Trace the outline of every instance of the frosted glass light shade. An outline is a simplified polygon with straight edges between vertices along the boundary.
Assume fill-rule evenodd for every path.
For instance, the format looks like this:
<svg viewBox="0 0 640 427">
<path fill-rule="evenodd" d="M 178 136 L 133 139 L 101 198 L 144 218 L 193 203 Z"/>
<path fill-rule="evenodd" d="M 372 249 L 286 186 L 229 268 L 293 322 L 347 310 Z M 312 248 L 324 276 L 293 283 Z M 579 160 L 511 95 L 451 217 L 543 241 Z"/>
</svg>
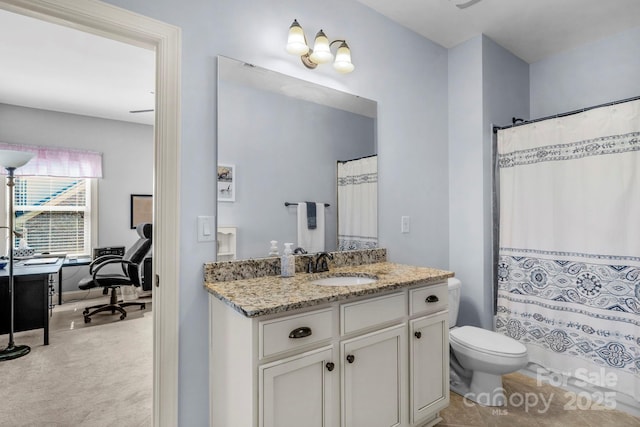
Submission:
<svg viewBox="0 0 640 427">
<path fill-rule="evenodd" d="M 289 32 L 286 49 L 288 53 L 301 56 L 307 54 L 309 50 L 304 34 L 303 30 L 296 20 L 294 20 L 290 27 Z"/>
<path fill-rule="evenodd" d="M 344 40 L 339 47 L 337 51 L 335 60 L 333 65 L 336 70 L 341 73 L 348 73 L 352 72 L 355 68 L 351 61 L 350 49 Z"/>
<path fill-rule="evenodd" d="M 30 152 L 17 151 L 11 150 L 0 150 L 0 166 L 4 168 L 18 168 L 25 165 L 32 157 L 33 159 L 34 154 Z"/>
<path fill-rule="evenodd" d="M 321 29 L 317 34 L 315 40 L 314 44 L 313 51 L 310 56 L 310 58 L 314 63 L 319 64 L 330 62 L 333 58 L 330 48 L 329 42 L 327 37 Z"/>
</svg>

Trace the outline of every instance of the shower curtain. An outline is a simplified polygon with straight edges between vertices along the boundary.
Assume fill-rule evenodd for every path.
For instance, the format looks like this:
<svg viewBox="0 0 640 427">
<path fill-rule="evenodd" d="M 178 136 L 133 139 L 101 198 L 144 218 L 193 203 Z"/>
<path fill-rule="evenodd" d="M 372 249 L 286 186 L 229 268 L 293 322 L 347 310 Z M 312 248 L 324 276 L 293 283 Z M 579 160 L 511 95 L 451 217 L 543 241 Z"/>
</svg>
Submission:
<svg viewBox="0 0 640 427">
<path fill-rule="evenodd" d="M 377 225 L 377 155 L 365 158 L 341 162 L 337 163 L 338 185 L 338 250 L 351 250 L 376 248 L 378 244 Z"/>
<path fill-rule="evenodd" d="M 498 286 L 496 329 L 526 345 L 530 360 L 554 372 L 630 395 L 640 403 L 640 101 L 633 101 L 498 131 L 499 204 L 500 208 Z"/>
</svg>

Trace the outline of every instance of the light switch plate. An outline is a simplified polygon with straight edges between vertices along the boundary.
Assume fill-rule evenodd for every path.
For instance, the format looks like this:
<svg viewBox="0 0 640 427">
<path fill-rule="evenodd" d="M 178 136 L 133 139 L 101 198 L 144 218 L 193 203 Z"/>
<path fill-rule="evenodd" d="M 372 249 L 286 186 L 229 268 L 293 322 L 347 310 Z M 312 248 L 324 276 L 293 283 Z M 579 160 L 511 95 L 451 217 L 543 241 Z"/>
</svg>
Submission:
<svg viewBox="0 0 640 427">
<path fill-rule="evenodd" d="M 402 216 L 401 219 L 401 232 L 404 233 L 409 233 L 410 229 L 410 217 L 408 216 Z"/>
<path fill-rule="evenodd" d="M 215 225 L 215 216 L 197 216 L 197 228 L 198 242 L 207 242 L 216 240 Z"/>
</svg>

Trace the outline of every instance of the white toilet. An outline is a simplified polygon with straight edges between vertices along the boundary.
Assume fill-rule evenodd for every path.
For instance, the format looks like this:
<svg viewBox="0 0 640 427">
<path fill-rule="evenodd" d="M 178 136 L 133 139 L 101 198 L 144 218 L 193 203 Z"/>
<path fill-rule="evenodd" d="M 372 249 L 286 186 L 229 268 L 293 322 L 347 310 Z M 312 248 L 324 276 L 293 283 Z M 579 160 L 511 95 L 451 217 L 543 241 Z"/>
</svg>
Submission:
<svg viewBox="0 0 640 427">
<path fill-rule="evenodd" d="M 473 326 L 456 327 L 460 298 L 461 281 L 451 277 L 448 281 L 450 327 L 450 348 L 451 372 L 450 389 L 468 399 L 485 406 L 503 406 L 505 402 L 504 390 L 502 386 L 502 375 L 516 371 L 524 367 L 528 363 L 527 349 L 523 344 L 502 334 Z"/>
</svg>

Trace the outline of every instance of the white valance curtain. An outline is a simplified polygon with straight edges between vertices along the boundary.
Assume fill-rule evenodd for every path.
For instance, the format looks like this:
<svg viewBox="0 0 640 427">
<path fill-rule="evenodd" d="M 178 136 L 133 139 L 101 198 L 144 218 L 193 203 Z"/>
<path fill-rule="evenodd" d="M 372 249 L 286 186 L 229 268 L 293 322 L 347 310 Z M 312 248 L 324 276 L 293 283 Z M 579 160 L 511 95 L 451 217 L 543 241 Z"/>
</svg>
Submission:
<svg viewBox="0 0 640 427">
<path fill-rule="evenodd" d="M 377 219 L 377 155 L 365 158 L 338 163 L 338 250 L 344 250 L 369 249 L 378 247 Z"/>
<path fill-rule="evenodd" d="M 640 401 L 640 100 L 594 109 L 577 114 L 498 131 L 498 161 L 500 185 L 500 208 L 497 329 L 527 345 L 530 360 L 552 371 L 577 376 L 578 368 L 595 383 L 602 378 L 601 369 L 615 377 L 606 386 Z"/>
<path fill-rule="evenodd" d="M 39 146 L 18 144 L 0 143 L 0 150 L 7 150 L 22 151 L 34 153 L 34 157 L 24 166 L 16 170 L 15 174 L 25 176 L 41 176 L 64 177 L 89 178 L 102 178 L 102 154 L 98 152 L 58 147 L 46 146 Z M 2 173 L 6 173 L 2 168 Z"/>
</svg>

